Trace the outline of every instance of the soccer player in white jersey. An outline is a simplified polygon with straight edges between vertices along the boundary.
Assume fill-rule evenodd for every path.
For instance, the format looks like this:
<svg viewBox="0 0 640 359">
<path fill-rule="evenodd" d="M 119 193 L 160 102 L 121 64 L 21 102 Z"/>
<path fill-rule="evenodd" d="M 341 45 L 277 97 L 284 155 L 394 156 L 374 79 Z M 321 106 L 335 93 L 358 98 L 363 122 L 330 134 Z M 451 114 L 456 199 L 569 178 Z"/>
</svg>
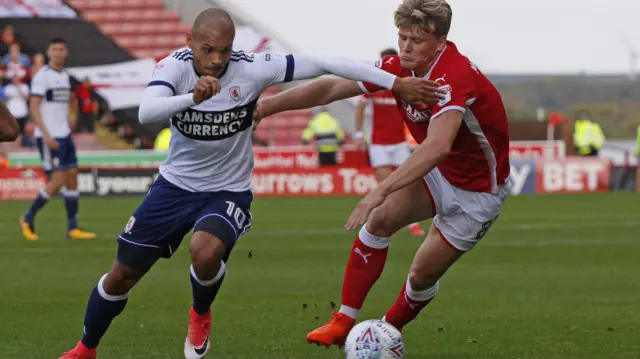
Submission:
<svg viewBox="0 0 640 359">
<path fill-rule="evenodd" d="M 412 103 L 436 103 L 439 99 L 437 84 L 421 79 L 401 79 L 373 67 L 347 60 L 295 55 L 248 54 L 231 50 L 236 32 L 233 22 L 227 13 L 218 9 L 208 9 L 198 16 L 188 37 L 189 48 L 178 51 L 159 62 L 140 105 L 139 116 L 141 122 L 170 121 L 172 135 L 167 159 L 161 167 L 159 176 L 143 201 L 130 218 L 119 238 L 117 257 L 109 273 L 105 274 L 91 293 L 85 315 L 83 337 L 76 347 L 63 355 L 61 359 L 91 359 L 96 357 L 96 349 L 112 320 L 123 311 L 131 289 L 160 257 L 169 258 L 177 249 L 184 236 L 193 228 L 190 245 L 193 304 L 190 310 L 187 336 L 184 348 L 185 359 L 202 358 L 210 349 L 211 306 L 225 277 L 226 262 L 238 238 L 250 229 L 251 223 L 250 205 L 253 197 L 250 187 L 253 164 L 251 141 L 253 114 L 259 96 L 269 86 L 279 83 L 315 77 L 328 73 L 353 79 L 369 81 L 391 90 Z"/>
<path fill-rule="evenodd" d="M 69 75 L 65 69 L 65 63 L 68 52 L 67 42 L 61 38 L 53 38 L 50 43 L 47 52 L 49 63 L 38 71 L 32 80 L 31 87 L 32 96 L 30 106 L 31 117 L 36 124 L 35 135 L 38 147 L 42 160 L 42 167 L 49 178 L 49 182 L 46 187 L 42 188 L 26 214 L 19 222 L 24 238 L 28 240 L 38 240 L 39 236 L 35 233 L 34 224 L 35 216 L 47 203 L 51 197 L 56 195 L 64 185 L 63 195 L 67 214 L 68 230 L 67 235 L 72 239 L 94 239 L 97 234 L 78 229 L 77 218 L 79 203 L 79 193 L 77 189 L 77 159 L 68 119 L 71 95 L 71 88 Z"/>
</svg>

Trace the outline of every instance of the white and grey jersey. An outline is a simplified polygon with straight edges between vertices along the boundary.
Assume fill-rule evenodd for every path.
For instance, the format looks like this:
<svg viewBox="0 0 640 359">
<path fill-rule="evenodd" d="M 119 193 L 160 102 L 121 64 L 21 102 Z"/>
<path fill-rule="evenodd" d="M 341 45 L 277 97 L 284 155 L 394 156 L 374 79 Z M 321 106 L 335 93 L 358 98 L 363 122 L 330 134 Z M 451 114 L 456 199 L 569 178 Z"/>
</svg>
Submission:
<svg viewBox="0 0 640 359">
<path fill-rule="evenodd" d="M 292 55 L 251 54 L 242 52 L 233 52 L 230 61 L 220 78 L 221 92 L 210 99 L 173 115 L 170 120 L 172 134 L 167 158 L 160 168 L 160 173 L 170 182 L 186 190 L 197 192 L 229 191 L 238 192 L 250 189 L 254 162 L 252 148 L 253 113 L 260 95 L 265 89 L 274 84 L 293 80 L 294 60 Z M 177 51 L 158 63 L 149 86 L 167 86 L 176 96 L 192 93 L 199 76 L 194 67 L 192 50 L 186 48 Z"/>
<path fill-rule="evenodd" d="M 68 120 L 70 99 L 72 94 L 69 74 L 64 70 L 58 71 L 46 65 L 39 70 L 32 79 L 31 86 L 31 95 L 42 98 L 39 108 L 42 121 L 49 133 L 54 138 L 66 138 L 71 132 Z M 35 137 L 43 137 L 42 130 L 37 126 L 34 131 Z"/>
</svg>

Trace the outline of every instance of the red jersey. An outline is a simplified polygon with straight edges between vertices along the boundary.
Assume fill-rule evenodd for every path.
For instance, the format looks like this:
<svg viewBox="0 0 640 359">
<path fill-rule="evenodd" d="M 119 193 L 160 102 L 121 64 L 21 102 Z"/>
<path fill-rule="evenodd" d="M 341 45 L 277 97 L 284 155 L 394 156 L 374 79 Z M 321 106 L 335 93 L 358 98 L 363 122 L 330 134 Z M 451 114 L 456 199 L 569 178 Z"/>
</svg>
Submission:
<svg viewBox="0 0 640 359">
<path fill-rule="evenodd" d="M 402 116 L 398 109 L 396 100 L 391 91 L 385 91 L 368 94 L 364 94 L 364 101 L 371 105 L 371 133 L 370 144 L 379 145 L 389 145 L 398 144 L 406 141 L 405 132 L 405 127 Z"/>
<path fill-rule="evenodd" d="M 90 94 L 91 86 L 86 85 L 82 84 L 75 89 L 74 93 L 81 103 L 81 109 L 83 113 L 90 113 L 94 110 L 93 105 L 93 101 Z"/>
<path fill-rule="evenodd" d="M 437 167 L 443 175 L 453 186 L 467 191 L 496 193 L 498 186 L 505 184 L 510 172 L 509 155 L 509 141 L 507 116 L 500 94 L 493 85 L 468 58 L 460 54 L 454 43 L 448 42 L 446 48 L 437 59 L 425 78 L 440 83 L 442 88 L 448 91 L 447 96 L 437 104 L 422 108 L 417 108 L 397 98 L 398 106 L 412 135 L 418 143 L 423 142 L 428 134 L 429 121 L 448 111 L 459 111 L 463 113 L 463 121 L 452 146 L 450 155 Z M 402 67 L 398 56 L 391 56 L 381 59 L 376 66 L 399 77 L 414 76 L 413 72 Z M 361 87 L 370 92 L 379 91 L 383 89 L 371 83 L 361 83 Z"/>
</svg>

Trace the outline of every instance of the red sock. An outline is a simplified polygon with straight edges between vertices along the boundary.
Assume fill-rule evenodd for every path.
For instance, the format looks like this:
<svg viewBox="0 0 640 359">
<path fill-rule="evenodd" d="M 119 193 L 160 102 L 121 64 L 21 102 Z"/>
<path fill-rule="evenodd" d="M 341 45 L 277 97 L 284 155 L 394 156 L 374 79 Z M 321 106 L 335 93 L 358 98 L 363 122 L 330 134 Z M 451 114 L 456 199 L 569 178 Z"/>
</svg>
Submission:
<svg viewBox="0 0 640 359">
<path fill-rule="evenodd" d="M 383 272 L 388 252 L 388 239 L 384 238 L 381 239 L 371 236 L 363 227 L 352 248 L 346 269 L 342 290 L 342 305 L 357 309 L 362 308 L 365 299 L 368 293 Z M 373 240 L 384 241 L 380 246 L 384 246 L 384 248 L 373 248 L 364 244 L 361 239 L 365 236 L 373 237 Z"/>
<path fill-rule="evenodd" d="M 434 297 L 438 287 L 437 285 L 423 292 L 415 293 L 412 297 L 421 297 L 426 299 L 422 300 L 417 300 L 411 299 L 407 293 L 407 282 L 405 282 L 400 293 L 395 302 L 385 315 L 385 321 L 401 331 L 404 326 L 416 318 L 420 312 Z"/>
</svg>

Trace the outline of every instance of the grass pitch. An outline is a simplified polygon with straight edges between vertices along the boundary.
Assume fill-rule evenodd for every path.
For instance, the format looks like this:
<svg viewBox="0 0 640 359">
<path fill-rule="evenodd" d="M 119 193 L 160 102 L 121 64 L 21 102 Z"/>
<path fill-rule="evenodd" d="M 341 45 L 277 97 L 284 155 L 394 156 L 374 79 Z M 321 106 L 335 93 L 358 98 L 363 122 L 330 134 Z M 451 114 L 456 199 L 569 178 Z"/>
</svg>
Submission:
<svg viewBox="0 0 640 359">
<path fill-rule="evenodd" d="M 480 244 L 445 275 L 437 298 L 405 332 L 406 359 L 500 359 L 640 358 L 640 194 L 619 193 L 586 195 L 528 196 L 508 198 L 501 217 Z M 253 207 L 254 225 L 252 231 L 240 240 L 229 262 L 227 279 L 213 308 L 213 349 L 208 358 L 243 359 L 286 359 L 343 358 L 341 351 L 306 345 L 305 334 L 328 319 L 332 301 L 339 305 L 343 271 L 355 234 L 341 229 L 357 198 L 271 199 L 257 198 Z M 117 199 L 82 199 L 79 219 L 83 227 L 99 233 L 98 240 L 69 242 L 64 236 L 66 221 L 62 200 L 54 200 L 37 216 L 38 242 L 22 240 L 15 222 L 30 204 L 23 202 L 0 202 L 0 359 L 54 359 L 75 345 L 81 334 L 84 309 L 90 291 L 115 257 L 116 238 L 141 198 Z M 188 237 L 172 260 L 161 260 L 134 290 L 123 314 L 116 319 L 101 344 L 98 357 L 106 359 L 181 358 L 191 298 L 189 276 Z M 380 318 L 396 298 L 420 241 L 404 231 L 393 237 L 386 270 L 367 300 L 359 319 Z"/>
</svg>

